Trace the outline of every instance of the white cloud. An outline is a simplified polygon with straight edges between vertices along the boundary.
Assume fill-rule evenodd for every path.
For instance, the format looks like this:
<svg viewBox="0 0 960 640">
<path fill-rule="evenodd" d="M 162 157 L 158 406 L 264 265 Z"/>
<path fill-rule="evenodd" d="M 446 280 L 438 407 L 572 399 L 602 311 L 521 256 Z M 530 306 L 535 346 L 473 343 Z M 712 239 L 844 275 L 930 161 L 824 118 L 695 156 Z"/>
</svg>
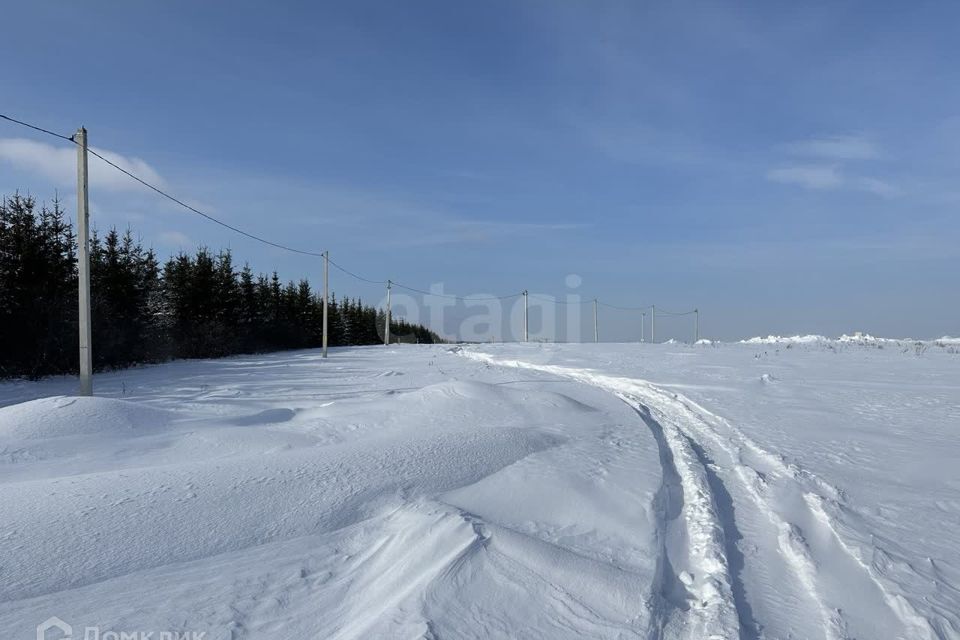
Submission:
<svg viewBox="0 0 960 640">
<path fill-rule="evenodd" d="M 289 219 L 292 224 L 308 225 L 327 242 L 339 239 L 350 242 L 362 237 L 363 244 L 390 248 L 483 243 L 500 238 L 533 237 L 541 238 L 548 234 L 560 234 L 590 227 L 591 223 L 577 223 L 566 220 L 551 222 L 498 219 L 494 216 L 472 217 L 460 212 L 455 204 L 440 203 L 402 194 L 372 190 L 310 184 L 306 190 L 301 184 L 261 182 L 256 184 L 256 191 L 262 193 L 282 193 L 284 197 L 297 197 L 303 189 L 303 198 L 309 200 L 312 213 L 308 216 L 299 215 Z M 264 202 L 264 207 L 277 206 L 276 202 Z"/>
<path fill-rule="evenodd" d="M 863 190 L 885 198 L 895 197 L 902 194 L 902 190 L 894 185 L 879 179 L 871 177 L 862 177 L 857 180 L 856 187 Z"/>
<path fill-rule="evenodd" d="M 193 241 L 188 236 L 181 232 L 173 230 L 160 232 L 159 237 L 160 244 L 164 246 L 180 248 L 193 245 Z"/>
<path fill-rule="evenodd" d="M 586 228 L 592 225 L 575 223 L 541 223 L 507 222 L 489 220 L 441 220 L 396 243 L 406 246 L 455 244 L 459 243 L 486 242 L 505 237 L 538 237 L 548 233 L 568 231 Z"/>
<path fill-rule="evenodd" d="M 779 168 L 768 171 L 767 178 L 771 181 L 788 184 L 795 184 L 806 188 L 818 190 L 839 188 L 844 185 L 845 180 L 838 168 L 832 165 L 797 165 Z"/>
<path fill-rule="evenodd" d="M 880 158 L 882 154 L 878 146 L 868 138 L 858 135 L 837 135 L 814 138 L 809 140 L 796 142 L 788 145 L 788 149 L 792 154 L 797 155 L 839 160 L 866 160 Z"/>
<path fill-rule="evenodd" d="M 632 121 L 622 121 L 612 122 L 583 118 L 568 117 L 567 121 L 577 130 L 587 144 L 613 160 L 633 164 L 648 164 L 661 165 L 665 163 L 681 166 L 693 166 L 706 164 L 714 156 L 698 143 L 682 135 Z"/>
<path fill-rule="evenodd" d="M 861 191 L 885 198 L 892 198 L 902 194 L 902 190 L 890 183 L 875 177 L 865 176 L 851 176 L 846 174 L 836 165 L 793 165 L 773 169 L 767 172 L 766 176 L 768 180 L 784 184 L 791 184 L 814 190 L 837 190 L 841 189 Z"/>
<path fill-rule="evenodd" d="M 768 180 L 784 184 L 790 184 L 813 190 L 851 190 L 865 192 L 884 198 L 892 198 L 903 194 L 901 189 L 885 180 L 847 169 L 853 160 L 875 160 L 884 156 L 875 142 L 862 135 L 835 135 L 815 138 L 786 145 L 786 151 L 791 155 L 818 159 L 804 164 L 792 164 L 769 170 L 766 174 Z"/>
<path fill-rule="evenodd" d="M 54 182 L 57 186 L 68 187 L 76 187 L 77 153 L 74 147 L 58 147 L 26 139 L 14 138 L 0 139 L 0 161 L 4 161 L 24 171 L 37 173 Z M 114 191 L 136 190 L 145 188 L 128 176 L 124 175 L 94 156 L 90 156 L 88 161 L 90 189 L 99 188 Z M 162 187 L 164 182 L 161 176 L 147 162 L 135 157 L 129 157 L 95 147 L 91 147 L 110 161 L 148 182 Z"/>
</svg>

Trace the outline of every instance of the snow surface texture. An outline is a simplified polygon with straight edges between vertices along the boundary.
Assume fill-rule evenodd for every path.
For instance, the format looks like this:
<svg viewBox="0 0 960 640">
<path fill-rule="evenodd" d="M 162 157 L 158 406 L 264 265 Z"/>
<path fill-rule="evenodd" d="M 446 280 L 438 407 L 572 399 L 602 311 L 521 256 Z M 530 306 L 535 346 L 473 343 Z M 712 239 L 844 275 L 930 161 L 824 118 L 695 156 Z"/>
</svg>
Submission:
<svg viewBox="0 0 960 640">
<path fill-rule="evenodd" d="M 758 340 L 750 344 L 406 346 L 334 350 L 325 362 L 315 351 L 178 363 L 96 376 L 98 398 L 66 398 L 76 382 L 66 379 L 0 384 L 0 637 L 34 638 L 36 625 L 55 615 L 81 630 L 206 632 L 206 638 L 861 638 L 960 638 L 960 438 L 960 358 L 947 338 L 937 349 L 881 348 L 864 341 Z"/>
</svg>

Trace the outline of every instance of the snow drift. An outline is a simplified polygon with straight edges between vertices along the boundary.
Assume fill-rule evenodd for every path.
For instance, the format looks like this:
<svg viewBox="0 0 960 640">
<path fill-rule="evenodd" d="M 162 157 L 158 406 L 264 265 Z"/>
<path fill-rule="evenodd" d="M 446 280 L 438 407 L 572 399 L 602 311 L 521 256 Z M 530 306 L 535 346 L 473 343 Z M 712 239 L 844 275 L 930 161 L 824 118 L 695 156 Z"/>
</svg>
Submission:
<svg viewBox="0 0 960 640">
<path fill-rule="evenodd" d="M 327 361 L 310 351 L 202 362 L 182 362 L 97 376 L 98 398 L 65 398 L 69 380 L 0 384 L 0 492 L 0 626 L 9 637 L 33 637 L 36 625 L 54 614 L 79 629 L 94 625 L 103 632 L 204 632 L 207 638 L 400 637 L 515 638 L 960 638 L 960 540 L 960 485 L 954 472 L 960 401 L 957 355 L 948 349 L 806 348 L 761 350 L 754 343 L 706 349 L 655 345 L 489 345 L 460 348 L 406 346 L 334 350 Z M 814 346 L 823 337 L 799 337 Z"/>
</svg>

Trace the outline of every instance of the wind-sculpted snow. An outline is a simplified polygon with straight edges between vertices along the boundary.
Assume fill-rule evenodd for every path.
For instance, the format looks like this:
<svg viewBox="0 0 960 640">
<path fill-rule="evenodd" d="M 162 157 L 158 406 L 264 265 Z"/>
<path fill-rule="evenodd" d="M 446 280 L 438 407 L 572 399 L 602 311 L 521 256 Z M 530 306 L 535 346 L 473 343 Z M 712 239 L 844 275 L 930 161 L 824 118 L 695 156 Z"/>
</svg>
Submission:
<svg viewBox="0 0 960 640">
<path fill-rule="evenodd" d="M 104 435 L 111 436 L 155 432 L 165 429 L 176 415 L 171 412 L 114 399 L 60 396 L 40 399 L 0 409 L 0 437 L 5 441 L 18 439 L 27 440 L 36 440 L 83 435 Z"/>
<path fill-rule="evenodd" d="M 650 513 L 657 462 L 628 412 L 617 402 L 573 383 L 530 385 L 510 372 L 480 373 L 476 366 L 441 349 L 335 351 L 327 362 L 311 352 L 157 367 L 101 376 L 97 388 L 116 397 L 39 399 L 0 408 L 0 626 L 14 637 L 32 637 L 33 627 L 54 614 L 80 628 L 203 631 L 207 638 L 396 637 L 645 637 L 650 624 L 655 516 Z M 58 380 L 32 387 L 57 393 Z M 17 395 L 29 390 L 19 383 L 9 388 Z"/>
<path fill-rule="evenodd" d="M 960 483 L 952 465 L 960 454 L 955 428 L 960 422 L 959 359 L 950 349 L 883 349 L 853 341 L 835 350 L 816 343 L 780 349 L 758 344 L 408 346 L 333 350 L 328 361 L 311 351 L 164 365 L 96 376 L 99 398 L 65 398 L 72 380 L 0 384 L 0 627 L 3 637 L 35 637 L 35 625 L 54 615 L 83 630 L 204 632 L 206 638 L 636 638 L 680 640 L 778 638 L 869 639 L 959 638 L 960 617 Z"/>
<path fill-rule="evenodd" d="M 401 490 L 409 497 L 433 494 L 473 482 L 529 454 L 560 443 L 559 437 L 504 427 L 495 431 L 458 429 L 450 433 L 422 435 L 331 447 L 322 452 L 308 450 L 290 451 L 257 460 L 229 459 L 214 465 L 204 462 L 131 471 L 104 472 L 45 482 L 20 482 L 0 486 L 0 502 L 11 510 L 3 525 L 14 532 L 4 541 L 16 550 L 3 564 L 6 578 L 0 586 L 0 599 L 44 594 L 167 563 L 184 561 L 302 535 L 325 532 L 356 522 Z M 61 536 L 75 536 L 67 548 Z M 51 529 L 63 532 L 57 536 L 43 535 Z"/>
</svg>

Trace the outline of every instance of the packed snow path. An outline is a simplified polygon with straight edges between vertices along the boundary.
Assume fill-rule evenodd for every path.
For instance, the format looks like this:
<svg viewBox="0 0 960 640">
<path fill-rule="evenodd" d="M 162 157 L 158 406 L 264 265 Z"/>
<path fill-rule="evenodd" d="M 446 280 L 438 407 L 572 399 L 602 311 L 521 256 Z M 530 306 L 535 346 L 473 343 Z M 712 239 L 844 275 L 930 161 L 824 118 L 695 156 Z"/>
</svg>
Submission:
<svg viewBox="0 0 960 640">
<path fill-rule="evenodd" d="M 771 346 L 531 345 L 335 349 L 327 361 L 312 351 L 163 365 L 97 376 L 98 398 L 67 398 L 74 380 L 0 384 L 0 628 L 2 637 L 33 638 L 36 625 L 55 614 L 82 632 L 204 632 L 206 638 L 748 638 L 958 638 L 960 601 L 960 481 L 953 462 L 960 454 L 960 357 L 944 350 L 931 354 L 816 344 L 783 351 Z"/>
</svg>

